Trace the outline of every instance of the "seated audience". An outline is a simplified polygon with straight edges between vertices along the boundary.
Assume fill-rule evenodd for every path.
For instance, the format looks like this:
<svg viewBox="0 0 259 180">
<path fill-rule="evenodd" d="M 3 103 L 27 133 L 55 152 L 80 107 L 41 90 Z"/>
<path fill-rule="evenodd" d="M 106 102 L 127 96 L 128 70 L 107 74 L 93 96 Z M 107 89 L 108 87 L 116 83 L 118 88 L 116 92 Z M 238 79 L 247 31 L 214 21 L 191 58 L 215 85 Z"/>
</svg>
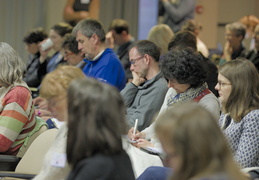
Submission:
<svg viewBox="0 0 259 180">
<path fill-rule="evenodd" d="M 196 37 L 197 43 L 197 51 L 198 51 L 202 53 L 204 57 L 208 58 L 209 56 L 209 51 L 207 47 L 203 41 L 201 41 L 200 37 L 199 39 L 199 34 L 202 29 L 202 25 L 198 22 L 192 19 L 193 20 L 189 20 L 185 21 L 181 28 L 183 30 L 188 30 L 194 33 Z"/>
<path fill-rule="evenodd" d="M 177 49 L 191 48 L 196 51 L 197 51 L 197 39 L 194 34 L 190 31 L 186 30 L 182 30 L 175 34 L 175 35 L 171 41 L 168 45 L 168 50 Z M 207 58 L 205 58 L 201 53 L 202 57 L 202 62 L 206 68 L 207 74 L 206 80 L 205 80 L 208 85 L 209 90 L 212 91 L 218 98 L 218 93 L 216 89 L 215 91 L 215 87 L 217 83 L 217 78 L 218 72 L 217 74 L 218 69 L 217 69 L 216 65 Z"/>
<path fill-rule="evenodd" d="M 28 86 L 22 79 L 24 70 L 25 70 L 25 65 L 17 53 L 9 44 L 0 41 L 0 65 L 1 69 L 0 74 L 0 133 L 0 154 L 13 155 L 17 155 L 22 145 L 30 139 L 30 134 L 39 130 L 39 126 L 36 126 L 36 120 L 33 103 L 32 102 L 32 96 Z"/>
<path fill-rule="evenodd" d="M 220 108 L 218 100 L 214 94 L 209 90 L 206 82 L 205 81 L 206 77 L 206 73 L 205 68 L 201 62 L 202 56 L 198 53 L 190 49 L 185 49 L 179 50 L 175 49 L 170 51 L 162 57 L 160 64 L 162 75 L 168 80 L 168 85 L 169 89 L 165 97 L 164 102 L 157 117 L 170 106 L 176 105 L 177 103 L 194 101 L 202 106 L 210 112 L 217 119 L 219 119 L 220 113 Z M 160 143 L 155 135 L 154 128 L 156 121 L 147 128 L 140 132 L 139 131 L 133 136 L 133 128 L 129 129 L 128 135 L 130 139 L 133 139 L 139 141 L 133 145 L 138 147 L 142 147 L 151 146 L 160 147 Z"/>
<path fill-rule="evenodd" d="M 222 65 L 224 62 L 229 61 L 230 61 L 239 57 L 245 57 L 246 50 L 242 43 L 246 33 L 246 30 L 245 25 L 239 22 L 235 22 L 233 23 L 227 24 L 225 28 L 225 36 L 226 42 L 224 46 L 224 50 L 223 55 L 219 62 L 219 65 Z"/>
<path fill-rule="evenodd" d="M 167 155 L 167 165 L 172 169 L 171 173 L 163 174 L 166 176 L 162 177 L 160 173 L 164 173 L 164 169 L 160 168 L 152 167 L 153 173 L 149 170 L 145 171 L 137 180 L 146 180 L 151 179 L 164 180 L 168 179 L 173 180 L 186 179 L 201 180 L 243 180 L 248 179 L 240 171 L 233 159 L 233 157 L 226 140 L 223 134 L 217 124 L 217 121 L 211 113 L 200 106 L 192 103 L 184 103 L 170 108 L 158 118 L 155 129 L 157 135 L 160 140 L 164 150 Z M 170 179 L 166 177 L 170 175 Z"/>
<path fill-rule="evenodd" d="M 45 50 L 45 52 L 41 47 L 40 50 L 40 55 L 41 53 L 40 60 L 41 66 L 44 67 L 46 68 L 41 68 L 44 69 L 40 72 L 42 73 L 48 73 L 56 69 L 59 64 L 61 64 L 65 63 L 63 56 L 61 53 L 62 44 L 64 40 L 64 36 L 68 33 L 70 33 L 72 32 L 72 28 L 69 24 L 62 22 L 52 26 L 49 32 L 49 37 L 52 42 L 53 42 L 53 46 L 50 48 Z M 48 55 L 49 53 L 52 48 L 55 52 L 49 59 Z M 44 41 L 40 44 L 42 45 L 45 41 Z"/>
<path fill-rule="evenodd" d="M 134 42 L 134 39 L 130 33 L 129 29 L 129 25 L 127 21 L 123 19 L 114 19 L 111 23 L 109 27 L 109 31 L 106 35 L 106 42 L 109 44 L 107 45 L 113 48 L 114 45 L 117 45 L 118 47 L 116 54 L 117 54 L 125 70 L 128 81 L 132 79 L 132 74 L 130 70 L 129 54 L 129 49 L 130 45 Z"/>
<path fill-rule="evenodd" d="M 168 50 L 168 45 L 169 43 L 172 39 L 174 35 L 174 33 L 170 27 L 168 25 L 164 24 L 160 24 L 151 28 L 148 34 L 147 40 L 149 40 L 154 43 L 159 47 L 161 55 L 165 54 Z"/>
<path fill-rule="evenodd" d="M 227 138 L 235 159 L 238 164 L 243 168 L 250 167 L 259 166 L 259 95 L 259 76 L 257 71 L 253 63 L 248 60 L 244 59 L 236 59 L 236 60 L 228 62 L 224 64 L 219 68 L 218 83 L 215 88 L 219 91 L 219 98 L 221 102 L 222 106 L 222 113 L 219 120 L 219 124 Z"/>
<path fill-rule="evenodd" d="M 254 49 L 249 51 L 246 56 L 247 60 L 248 59 L 254 64 L 258 71 L 259 73 L 259 25 L 257 25 L 255 29 L 254 38 Z"/>
<path fill-rule="evenodd" d="M 40 60 L 39 62 L 40 54 L 40 45 L 39 45 L 43 40 L 47 38 L 47 34 L 44 32 L 42 28 L 38 28 L 30 31 L 26 34 L 23 40 L 23 41 L 25 44 L 26 49 L 29 53 L 29 57 L 27 65 L 27 67 L 25 75 L 23 79 L 25 81 L 29 87 L 37 87 L 39 86 L 41 82 L 43 77 L 46 74 L 41 74 L 41 77 L 38 73 L 38 72 L 40 65 Z"/>
<path fill-rule="evenodd" d="M 77 42 L 75 37 L 70 34 L 66 34 L 68 35 L 65 35 L 63 45 L 62 43 L 62 47 L 64 55 L 64 60 L 70 65 L 78 67 L 81 69 L 83 69 L 86 63 L 86 62 L 83 61 L 84 55 L 78 48 L 78 42 Z"/>
<path fill-rule="evenodd" d="M 69 85 L 72 80 L 81 78 L 85 78 L 85 76 L 79 68 L 71 66 L 59 66 L 57 69 L 51 72 L 43 79 L 42 84 L 40 91 L 40 96 L 46 99 L 47 103 L 47 107 L 50 112 L 50 117 L 54 117 L 59 121 L 54 121 L 54 118 L 49 119 L 51 126 L 55 125 L 59 125 L 59 131 L 53 144 L 48 151 L 44 159 L 44 164 L 43 162 L 42 168 L 40 172 L 33 180 L 50 180 L 65 179 L 71 170 L 71 167 L 67 164 L 66 157 L 67 126 L 65 122 L 67 119 L 67 89 Z M 58 160 L 58 166 L 53 163 L 52 164 L 53 160 Z M 63 161 L 57 158 L 61 156 L 64 157 Z"/>
<path fill-rule="evenodd" d="M 128 83 L 125 88 L 120 92 L 123 98 L 127 108 L 126 113 L 127 120 L 129 125 L 133 127 L 136 119 L 138 119 L 137 129 L 141 131 L 142 130 L 150 125 L 154 115 L 158 112 L 161 107 L 165 95 L 168 88 L 165 80 L 160 71 L 159 64 L 160 53 L 159 48 L 152 42 L 147 40 L 143 40 L 134 43 L 130 48 L 129 54 L 131 66 L 130 69 L 132 72 L 133 78 L 132 82 Z"/>
<path fill-rule="evenodd" d="M 73 35 L 75 35 L 78 42 L 78 49 L 82 51 L 85 57 L 84 61 L 87 63 L 83 69 L 83 71 L 88 77 L 92 77 L 102 82 L 107 83 L 116 87 L 121 90 L 125 87 L 126 81 L 126 75 L 123 67 L 120 61 L 115 53 L 110 48 L 106 48 L 105 39 L 105 33 L 102 25 L 99 21 L 92 19 L 86 19 L 81 21 L 77 24 L 73 30 Z"/>
<path fill-rule="evenodd" d="M 72 167 L 72 171 L 66 180 L 87 179 L 91 180 L 98 179 L 125 180 L 133 180 L 135 179 L 130 159 L 126 152 L 123 149 L 121 136 L 126 133 L 127 129 L 124 104 L 119 92 L 113 87 L 103 83 L 101 83 L 94 79 L 88 79 L 77 80 L 72 82 L 68 90 L 68 124 L 67 145 L 66 149 L 68 162 Z"/>
<path fill-rule="evenodd" d="M 81 69 L 85 66 L 86 63 L 83 60 L 83 53 L 79 50 L 78 49 L 78 44 L 75 38 L 75 37 L 70 34 L 66 34 L 64 38 L 64 41 L 62 45 L 62 52 L 64 55 L 64 60 L 68 62 L 69 65 L 75 66 Z M 47 110 L 47 105 L 43 97 L 37 97 L 33 99 L 34 103 L 37 107 L 36 112 L 37 115 L 46 120 L 47 120 L 51 117 L 51 113 Z"/>
</svg>

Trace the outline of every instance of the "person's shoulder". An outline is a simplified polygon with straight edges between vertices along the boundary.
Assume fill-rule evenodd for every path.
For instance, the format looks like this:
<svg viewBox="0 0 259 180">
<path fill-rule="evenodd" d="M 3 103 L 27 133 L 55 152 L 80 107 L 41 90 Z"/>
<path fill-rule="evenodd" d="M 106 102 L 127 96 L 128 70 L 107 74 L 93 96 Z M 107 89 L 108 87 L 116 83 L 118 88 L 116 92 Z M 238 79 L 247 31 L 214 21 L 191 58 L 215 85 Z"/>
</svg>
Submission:
<svg viewBox="0 0 259 180">
<path fill-rule="evenodd" d="M 7 99 L 11 101 L 15 101 L 23 99 L 24 99 L 28 100 L 26 99 L 31 95 L 30 91 L 26 88 L 22 86 L 16 86 L 14 87 L 6 94 L 5 99 Z"/>
<path fill-rule="evenodd" d="M 97 154 L 93 156 L 86 159 L 84 160 L 87 161 L 87 160 L 90 161 L 100 164 L 107 164 L 105 163 L 110 164 L 112 162 L 111 157 L 107 155 L 99 154 Z"/>
<path fill-rule="evenodd" d="M 89 157 L 83 160 L 82 161 L 81 163 L 86 165 L 89 164 L 90 164 L 93 169 L 107 169 L 105 170 L 110 169 L 111 169 L 115 166 L 114 165 L 112 158 L 110 156 L 101 154 L 97 154 L 91 157 Z"/>
<path fill-rule="evenodd" d="M 251 111 L 245 115 L 244 119 L 252 119 L 250 118 L 255 119 L 258 121 L 259 121 L 259 109 L 255 109 Z"/>
<path fill-rule="evenodd" d="M 253 50 L 248 50 L 250 51 L 247 51 L 245 56 L 248 60 L 254 53 L 255 55 L 255 51 Z"/>
<path fill-rule="evenodd" d="M 23 86 L 15 86 L 8 92 L 12 93 L 10 92 L 14 93 L 18 93 L 16 92 L 23 93 L 27 94 L 31 92 L 25 87 Z"/>
<path fill-rule="evenodd" d="M 158 78 L 155 82 L 155 83 L 159 91 L 163 90 L 164 92 L 165 90 L 165 94 L 166 93 L 168 89 L 168 85 L 167 82 L 164 77 L 162 77 Z"/>
<path fill-rule="evenodd" d="M 108 48 L 103 52 L 103 55 L 101 56 L 101 60 L 106 60 L 104 61 L 108 64 L 106 65 L 111 64 L 120 64 L 120 61 L 118 57 L 112 49 Z"/>
<path fill-rule="evenodd" d="M 210 93 L 205 95 L 205 96 L 200 99 L 199 103 L 200 105 L 209 106 L 216 108 L 216 106 L 219 110 L 220 106 L 220 103 L 218 98 L 211 92 Z"/>
</svg>

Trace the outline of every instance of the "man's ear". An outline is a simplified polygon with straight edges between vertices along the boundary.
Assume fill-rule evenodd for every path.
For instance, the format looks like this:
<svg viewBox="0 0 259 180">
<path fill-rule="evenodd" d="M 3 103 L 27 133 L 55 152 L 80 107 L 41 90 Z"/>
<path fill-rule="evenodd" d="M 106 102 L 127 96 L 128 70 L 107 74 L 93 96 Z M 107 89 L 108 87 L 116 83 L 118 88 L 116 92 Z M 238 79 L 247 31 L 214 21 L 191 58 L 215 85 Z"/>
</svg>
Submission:
<svg viewBox="0 0 259 180">
<path fill-rule="evenodd" d="M 144 57 L 144 62 L 149 65 L 151 60 L 151 57 L 147 54 L 145 54 Z"/>
<path fill-rule="evenodd" d="M 98 38 L 97 34 L 93 34 L 91 38 L 93 40 L 91 40 L 94 44 L 98 44 L 97 43 L 99 40 L 99 36 Z"/>
</svg>

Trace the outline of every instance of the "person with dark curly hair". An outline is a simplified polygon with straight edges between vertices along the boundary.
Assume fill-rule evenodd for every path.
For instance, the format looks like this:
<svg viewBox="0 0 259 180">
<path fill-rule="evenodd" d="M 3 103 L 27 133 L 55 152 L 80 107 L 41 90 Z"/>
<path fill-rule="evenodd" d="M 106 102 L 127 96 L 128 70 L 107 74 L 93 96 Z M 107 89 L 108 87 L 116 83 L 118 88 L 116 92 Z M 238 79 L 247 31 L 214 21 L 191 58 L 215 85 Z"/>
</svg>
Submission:
<svg viewBox="0 0 259 180">
<path fill-rule="evenodd" d="M 163 56 L 160 63 L 161 71 L 168 83 L 169 90 L 168 90 L 158 116 L 170 106 L 174 106 L 176 104 L 180 102 L 192 101 L 196 102 L 212 113 L 215 118 L 219 119 L 220 113 L 220 107 L 219 102 L 215 95 L 209 90 L 206 81 L 205 83 L 206 75 L 206 71 L 200 59 L 202 58 L 200 54 L 188 48 L 183 50 L 172 50 Z M 141 147 L 151 146 L 160 147 L 160 144 L 154 135 L 154 123 L 145 129 L 141 132 L 137 132 L 133 137 L 133 132 L 129 131 L 128 135 L 130 139 L 138 140 L 138 146 Z M 151 138 L 151 141 L 146 140 Z"/>
<path fill-rule="evenodd" d="M 197 42 L 196 37 L 194 33 L 188 30 L 182 30 L 177 33 L 174 36 L 171 41 L 168 45 L 168 50 L 176 49 L 191 48 L 196 51 L 200 53 L 201 53 L 201 54 L 203 58 L 201 59 L 203 64 L 205 65 L 207 72 L 207 76 L 205 81 L 208 85 L 209 90 L 214 93 L 217 98 L 218 96 L 218 91 L 214 89 L 217 83 L 217 78 L 218 74 L 217 72 L 218 70 L 215 64 L 209 59 L 203 56 L 203 54 L 199 51 L 197 47 Z"/>
<path fill-rule="evenodd" d="M 24 35 L 23 41 L 25 44 L 25 48 L 29 53 L 28 61 L 26 71 L 23 79 L 27 84 L 30 87 L 38 87 L 40 84 L 42 80 L 45 73 L 40 75 L 38 72 L 40 67 L 40 60 L 39 62 L 40 54 L 40 45 L 39 45 L 42 41 L 48 37 L 48 36 L 44 31 L 42 28 L 38 28 L 30 30 L 25 36 Z"/>
<path fill-rule="evenodd" d="M 188 102 L 195 102 L 202 106 L 210 112 L 214 118 L 219 119 L 220 113 L 220 105 L 218 100 L 214 94 L 208 89 L 208 85 L 205 81 L 206 77 L 206 73 L 205 66 L 201 62 L 202 56 L 197 52 L 190 48 L 183 49 L 174 49 L 165 54 L 160 61 L 161 72 L 167 80 L 169 89 L 165 97 L 164 102 L 156 119 L 158 119 L 163 112 L 167 111 L 168 107 L 174 106 L 179 103 Z M 156 121 L 147 128 L 140 132 L 137 132 L 134 136 L 129 130 L 128 137 L 138 141 L 141 146 L 139 147 L 161 147 L 160 141 L 156 138 L 154 127 L 155 129 Z M 148 179 L 152 176 L 154 180 L 155 179 L 165 179 L 169 172 L 167 172 L 166 168 L 156 167 L 151 166 L 137 179 L 141 180 Z M 165 170 L 165 172 L 160 173 L 156 174 L 156 169 Z M 151 176 L 149 169 L 152 168 L 152 172 L 154 172 Z M 155 178 L 158 174 L 159 178 Z"/>
</svg>

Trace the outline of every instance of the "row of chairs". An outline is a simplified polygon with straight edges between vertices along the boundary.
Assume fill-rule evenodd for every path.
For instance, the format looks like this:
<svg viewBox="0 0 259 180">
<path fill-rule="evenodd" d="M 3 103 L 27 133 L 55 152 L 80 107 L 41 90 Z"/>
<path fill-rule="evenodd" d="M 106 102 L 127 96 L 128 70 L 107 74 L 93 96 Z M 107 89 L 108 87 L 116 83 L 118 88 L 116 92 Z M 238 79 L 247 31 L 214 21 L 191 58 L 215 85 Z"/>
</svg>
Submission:
<svg viewBox="0 0 259 180">
<path fill-rule="evenodd" d="M 43 132 L 39 135 L 32 142 L 29 146 L 27 150 L 22 157 L 22 158 L 17 156 L 7 155 L 0 155 L 0 179 L 14 179 L 18 178 L 23 179 L 31 179 L 40 172 L 43 162 L 45 155 L 52 144 L 57 134 L 58 130 L 59 129 L 50 129 Z"/>
</svg>

